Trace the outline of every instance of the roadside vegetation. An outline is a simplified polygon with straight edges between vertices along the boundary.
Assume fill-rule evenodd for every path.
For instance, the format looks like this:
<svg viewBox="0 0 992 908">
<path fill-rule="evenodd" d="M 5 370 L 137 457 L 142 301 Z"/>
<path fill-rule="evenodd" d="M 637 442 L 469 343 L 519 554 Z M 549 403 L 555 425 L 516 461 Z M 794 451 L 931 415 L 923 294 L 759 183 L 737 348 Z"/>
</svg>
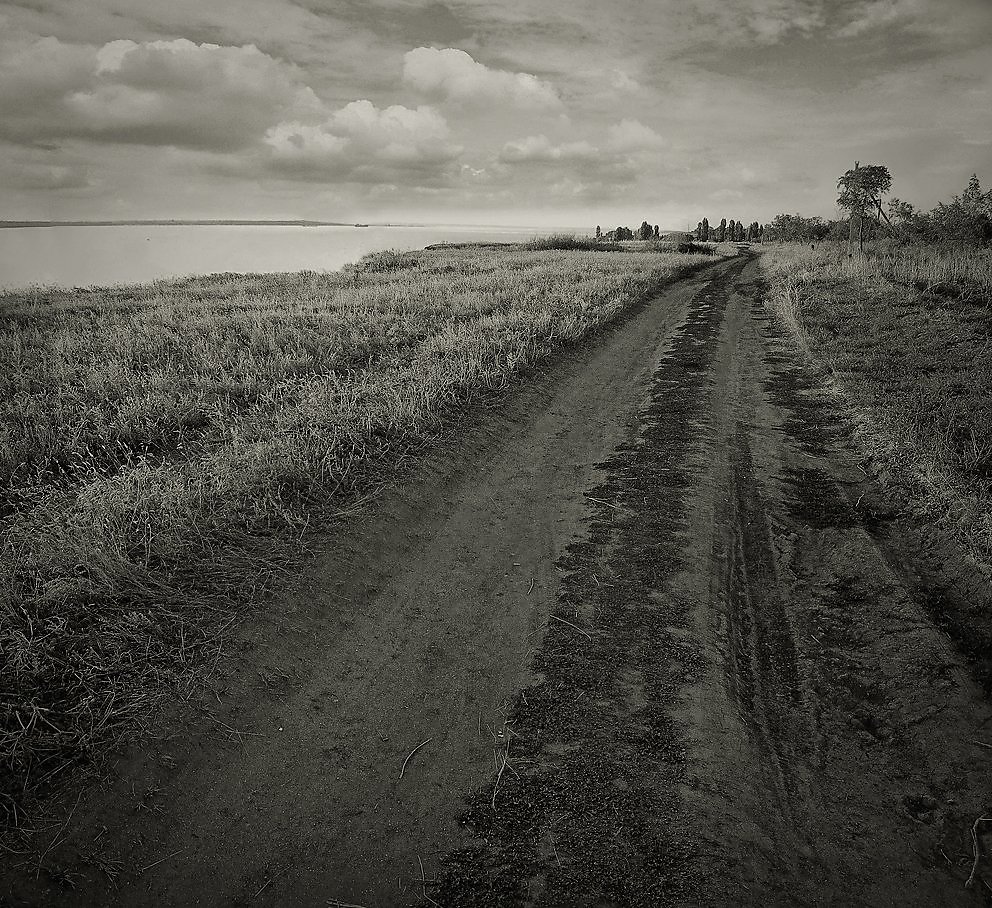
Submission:
<svg viewBox="0 0 992 908">
<path fill-rule="evenodd" d="M 770 282 L 770 298 L 781 318 L 814 359 L 824 364 L 855 414 L 860 441 L 890 479 L 902 485 L 920 514 L 951 529 L 975 558 L 992 564 L 992 290 L 992 249 L 955 249 L 912 245 L 875 255 L 848 257 L 846 245 L 827 243 L 815 247 L 788 245 L 768 248 L 762 256 Z"/>
<path fill-rule="evenodd" d="M 992 219 L 992 192 L 983 192 L 975 174 L 963 193 L 925 213 L 896 198 L 882 204 L 893 180 L 884 164 L 857 164 L 838 179 L 838 208 L 848 213 L 848 219 L 832 222 L 781 213 L 766 228 L 767 246 L 762 258 L 770 280 L 770 299 L 783 322 L 812 357 L 825 365 L 856 415 L 862 443 L 892 480 L 903 485 L 913 506 L 930 519 L 950 527 L 974 558 L 992 564 Z"/>
<path fill-rule="evenodd" d="M 611 255 L 552 244 L 531 248 L 468 248 L 373 254 L 337 273 L 214 275 L 146 285 L 84 290 L 31 289 L 0 295 L 0 551 L 0 647 L 5 665 L 0 707 L 0 801 L 9 826 L 21 824 L 24 805 L 72 767 L 135 735 L 164 693 L 188 697 L 197 667 L 217 651 L 223 627 L 258 596 L 293 540 L 308 524 L 357 502 L 380 472 L 430 440 L 450 412 L 476 393 L 504 390 L 515 373 L 597 329 L 657 289 L 712 260 L 700 254 L 663 253 L 644 246 L 635 254 Z"/>
</svg>

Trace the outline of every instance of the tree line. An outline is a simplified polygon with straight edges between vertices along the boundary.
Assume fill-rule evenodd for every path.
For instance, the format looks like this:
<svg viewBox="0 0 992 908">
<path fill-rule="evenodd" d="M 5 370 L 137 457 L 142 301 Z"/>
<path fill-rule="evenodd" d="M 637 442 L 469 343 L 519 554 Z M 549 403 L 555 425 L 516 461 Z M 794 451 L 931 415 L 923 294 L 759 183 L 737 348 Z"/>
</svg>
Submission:
<svg viewBox="0 0 992 908">
<path fill-rule="evenodd" d="M 721 219 L 719 226 L 711 227 L 707 218 L 704 217 L 697 225 L 695 232 L 696 239 L 700 241 L 729 242 L 762 242 L 763 228 L 756 220 L 746 226 L 740 221 Z"/>
<path fill-rule="evenodd" d="M 848 217 L 834 220 L 783 213 L 776 216 L 765 228 L 766 238 L 773 241 L 813 243 L 825 240 L 847 240 L 850 251 L 863 251 L 865 243 L 877 238 L 888 237 L 904 242 L 916 242 L 960 246 L 987 246 L 992 244 L 992 191 L 983 192 L 977 174 L 972 175 L 966 188 L 947 202 L 940 202 L 930 211 L 919 210 L 912 203 L 891 197 L 883 207 L 883 199 L 891 187 L 891 175 L 886 165 L 858 163 L 839 178 L 837 205 Z"/>
<path fill-rule="evenodd" d="M 650 225 L 645 219 L 636 231 L 624 226 L 619 226 L 604 233 L 598 224 L 595 235 L 597 240 L 614 241 L 632 240 L 637 239 L 641 240 L 660 239 L 659 225 Z"/>
</svg>

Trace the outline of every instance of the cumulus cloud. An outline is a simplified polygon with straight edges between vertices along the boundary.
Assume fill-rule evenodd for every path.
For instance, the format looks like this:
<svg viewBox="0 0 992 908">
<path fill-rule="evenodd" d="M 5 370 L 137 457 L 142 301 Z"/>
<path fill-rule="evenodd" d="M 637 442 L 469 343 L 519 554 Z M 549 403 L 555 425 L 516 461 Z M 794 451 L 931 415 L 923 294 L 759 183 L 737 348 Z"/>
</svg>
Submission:
<svg viewBox="0 0 992 908">
<path fill-rule="evenodd" d="M 64 43 L 47 37 L 6 57 L 0 65 L 0 135 L 24 142 L 71 137 L 134 144 L 150 144 L 202 149 L 233 150 L 256 140 L 279 116 L 294 115 L 301 118 L 318 115 L 322 106 L 313 91 L 303 84 L 297 69 L 262 52 L 253 45 L 234 47 L 194 43 L 185 39 L 146 42 L 114 41 L 99 47 Z"/>
<path fill-rule="evenodd" d="M 549 110 L 559 108 L 562 102 L 553 86 L 531 74 L 492 69 L 477 61 L 469 54 L 461 50 L 450 48 L 419 47 L 404 55 L 403 82 L 409 87 L 430 97 L 465 104 L 496 104 L 512 106 L 528 110 Z"/>
<path fill-rule="evenodd" d="M 910 21 L 924 11 L 920 0 L 862 0 L 849 11 L 851 18 L 837 33 L 839 37 L 853 37 L 874 29 L 900 22 Z"/>
<path fill-rule="evenodd" d="M 591 160 L 600 153 L 592 144 L 586 141 L 580 141 L 555 145 L 543 134 L 508 142 L 503 147 L 499 156 L 500 162 L 515 164 L 533 162 L 544 163 L 551 162 Z"/>
<path fill-rule="evenodd" d="M 282 122 L 267 131 L 264 142 L 269 154 L 269 165 L 281 173 L 317 179 L 345 179 L 360 182 L 378 182 L 404 175 L 405 182 L 428 182 L 442 177 L 447 165 L 460 155 L 461 148 L 451 140 L 450 129 L 444 117 L 432 107 L 422 106 L 413 109 L 397 105 L 380 109 L 366 99 L 348 104 L 320 123 Z"/>
<path fill-rule="evenodd" d="M 624 119 L 608 128 L 608 138 L 610 147 L 617 150 L 642 151 L 648 151 L 660 148 L 665 144 L 664 139 L 656 131 L 635 119 Z"/>
<path fill-rule="evenodd" d="M 597 146 L 585 140 L 555 144 L 543 134 L 530 136 L 505 143 L 499 154 L 499 162 L 506 164 L 582 163 L 608 159 L 615 166 L 664 147 L 664 140 L 656 131 L 635 119 L 624 119 L 607 128 L 604 142 Z"/>
</svg>

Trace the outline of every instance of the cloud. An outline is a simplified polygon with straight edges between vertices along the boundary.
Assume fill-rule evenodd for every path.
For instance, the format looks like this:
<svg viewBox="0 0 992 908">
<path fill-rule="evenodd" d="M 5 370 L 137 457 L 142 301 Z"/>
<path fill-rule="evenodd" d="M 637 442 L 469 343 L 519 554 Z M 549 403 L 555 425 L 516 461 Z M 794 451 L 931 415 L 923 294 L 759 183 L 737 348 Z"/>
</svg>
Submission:
<svg viewBox="0 0 992 908">
<path fill-rule="evenodd" d="M 359 182 L 385 182 L 399 178 L 410 184 L 435 182 L 446 174 L 448 165 L 458 157 L 462 149 L 451 140 L 450 130 L 444 117 L 432 107 L 422 106 L 413 109 L 396 105 L 381 110 L 366 99 L 349 103 L 318 124 L 293 121 L 280 123 L 267 131 L 264 140 L 270 168 L 284 175 L 316 180 L 349 180 Z"/>
<path fill-rule="evenodd" d="M 920 0 L 862 0 L 849 12 L 853 14 L 848 22 L 836 32 L 839 37 L 855 37 L 865 32 L 897 23 L 909 21 L 924 11 Z"/>
<path fill-rule="evenodd" d="M 590 160 L 600 155 L 598 149 L 586 141 L 580 141 L 555 145 L 543 134 L 508 142 L 503 147 L 499 155 L 499 160 L 504 163 L 516 164 L 537 162 L 541 163 Z"/>
<path fill-rule="evenodd" d="M 631 92 L 638 92 L 643 90 L 643 86 L 626 72 L 619 69 L 613 69 L 609 74 L 609 81 L 611 86 L 618 91 Z"/>
<path fill-rule="evenodd" d="M 0 65 L 0 135 L 28 143 L 46 139 L 81 138 L 130 144 L 167 145 L 196 149 L 233 150 L 257 140 L 281 115 L 314 116 L 322 109 L 317 97 L 302 81 L 297 68 L 272 58 L 252 45 L 233 47 L 194 43 L 185 39 L 146 42 L 112 41 L 100 47 L 67 44 L 47 37 L 6 58 Z"/>
<path fill-rule="evenodd" d="M 634 151 L 648 151 L 658 149 L 664 146 L 665 142 L 661 135 L 654 130 L 635 119 L 623 119 L 618 123 L 609 127 L 608 132 L 609 145 L 612 149 Z"/>
<path fill-rule="evenodd" d="M 551 110 L 561 107 L 561 100 L 553 86 L 531 74 L 492 69 L 474 60 L 471 55 L 461 50 L 449 48 L 420 47 L 405 53 L 402 78 L 405 85 L 430 97 L 465 104 L 487 104 L 508 105 L 527 110 Z"/>
<path fill-rule="evenodd" d="M 1 170 L 3 182 L 6 187 L 22 190 L 56 191 L 86 189 L 93 185 L 93 181 L 88 178 L 85 168 L 78 164 L 50 164 L 35 162 L 22 162 L 3 165 Z"/>
<path fill-rule="evenodd" d="M 499 162 L 506 164 L 580 163 L 607 159 L 615 165 L 621 161 L 629 161 L 646 153 L 658 150 L 665 145 L 664 139 L 654 130 L 635 119 L 624 119 L 606 129 L 606 142 L 598 147 L 585 140 L 555 144 L 543 134 L 530 136 L 505 143 L 499 154 Z"/>
</svg>

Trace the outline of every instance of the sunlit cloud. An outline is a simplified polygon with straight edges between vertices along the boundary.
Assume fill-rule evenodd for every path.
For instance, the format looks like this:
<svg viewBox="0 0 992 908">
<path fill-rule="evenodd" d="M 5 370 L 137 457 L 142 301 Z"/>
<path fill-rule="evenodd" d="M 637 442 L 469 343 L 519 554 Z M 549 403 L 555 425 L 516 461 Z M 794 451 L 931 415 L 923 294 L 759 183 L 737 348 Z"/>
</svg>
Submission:
<svg viewBox="0 0 992 908">
<path fill-rule="evenodd" d="M 536 110 L 552 110 L 560 107 L 561 101 L 553 86 L 528 73 L 492 69 L 473 59 L 471 55 L 461 50 L 449 48 L 420 47 L 410 51 L 404 56 L 403 81 L 410 88 L 441 100 L 470 104 L 497 104 Z"/>
</svg>

